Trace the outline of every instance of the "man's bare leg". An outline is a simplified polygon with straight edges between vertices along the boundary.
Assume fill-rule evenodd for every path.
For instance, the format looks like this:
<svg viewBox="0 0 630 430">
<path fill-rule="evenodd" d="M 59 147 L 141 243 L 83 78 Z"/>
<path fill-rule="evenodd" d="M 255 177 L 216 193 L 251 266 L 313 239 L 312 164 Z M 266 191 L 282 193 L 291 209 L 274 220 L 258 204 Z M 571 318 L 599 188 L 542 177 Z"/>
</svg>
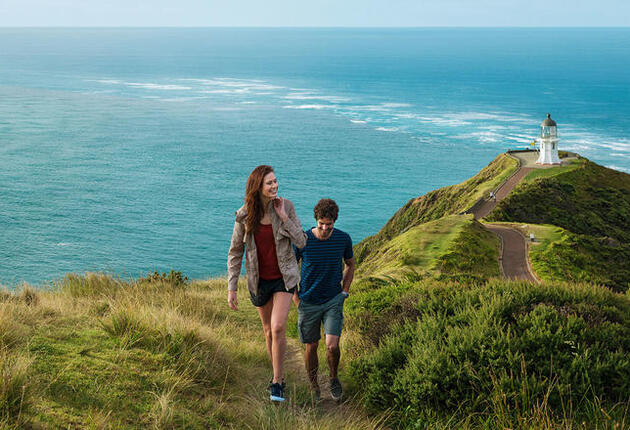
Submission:
<svg viewBox="0 0 630 430">
<path fill-rule="evenodd" d="M 317 379 L 318 369 L 318 354 L 317 356 L 318 341 L 313 343 L 307 343 L 305 351 L 305 365 L 307 373 L 312 389 L 319 392 L 319 387 Z"/>
<path fill-rule="evenodd" d="M 330 378 L 337 378 L 337 375 L 340 358 L 340 350 L 339 345 L 340 337 L 338 336 L 326 334 L 326 353 L 329 370 L 329 374 Z"/>
<path fill-rule="evenodd" d="M 333 400 L 341 401 L 343 393 L 342 387 L 338 378 L 338 368 L 340 359 L 339 336 L 326 334 L 327 359 L 330 373 L 330 393 Z"/>
</svg>

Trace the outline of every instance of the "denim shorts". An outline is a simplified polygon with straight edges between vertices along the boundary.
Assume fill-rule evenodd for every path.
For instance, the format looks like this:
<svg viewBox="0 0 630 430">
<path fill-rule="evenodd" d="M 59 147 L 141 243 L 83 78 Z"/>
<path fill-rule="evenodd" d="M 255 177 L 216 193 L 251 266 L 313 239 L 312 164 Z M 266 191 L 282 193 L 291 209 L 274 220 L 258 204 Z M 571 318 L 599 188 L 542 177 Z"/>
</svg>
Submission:
<svg viewBox="0 0 630 430">
<path fill-rule="evenodd" d="M 279 292 L 294 294 L 296 287 L 286 290 L 284 282 L 282 277 L 276 280 L 265 280 L 260 277 L 258 285 L 258 294 L 254 295 L 250 290 L 250 298 L 253 305 L 257 307 L 262 307 L 270 300 L 274 293 Z"/>
<path fill-rule="evenodd" d="M 340 293 L 328 301 L 322 304 L 310 304 L 301 300 L 298 307 L 298 330 L 301 343 L 314 343 L 319 341 L 321 337 L 321 326 L 323 322 L 325 334 L 340 336 L 343 324 L 343 305 L 346 298 Z"/>
</svg>

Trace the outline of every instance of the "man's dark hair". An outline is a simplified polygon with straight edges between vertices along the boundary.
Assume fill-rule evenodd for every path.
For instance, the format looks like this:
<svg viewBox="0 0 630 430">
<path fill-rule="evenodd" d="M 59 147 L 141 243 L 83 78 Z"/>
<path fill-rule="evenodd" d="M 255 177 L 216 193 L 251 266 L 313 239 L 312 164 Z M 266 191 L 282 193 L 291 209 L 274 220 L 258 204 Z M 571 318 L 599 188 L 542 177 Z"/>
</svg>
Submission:
<svg viewBox="0 0 630 430">
<path fill-rule="evenodd" d="M 338 216 L 339 208 L 335 201 L 331 199 L 325 198 L 319 201 L 314 208 L 314 214 L 315 220 L 326 218 L 336 221 Z"/>
</svg>

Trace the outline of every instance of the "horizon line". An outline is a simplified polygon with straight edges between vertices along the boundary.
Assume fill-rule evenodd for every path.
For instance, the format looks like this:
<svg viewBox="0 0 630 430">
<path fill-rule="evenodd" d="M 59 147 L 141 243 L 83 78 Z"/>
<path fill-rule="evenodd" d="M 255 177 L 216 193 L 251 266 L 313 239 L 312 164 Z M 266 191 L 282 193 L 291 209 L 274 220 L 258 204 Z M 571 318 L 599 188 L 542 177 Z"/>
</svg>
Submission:
<svg viewBox="0 0 630 430">
<path fill-rule="evenodd" d="M 226 25 L 206 26 L 182 25 L 12 25 L 0 25 L 0 29 L 91 29 L 160 29 L 164 28 L 199 29 L 630 29 L 630 25 L 626 26 L 601 26 L 589 25 L 585 26 L 569 25 L 542 26 L 524 25 L 507 26 L 477 25 L 464 26 L 458 25 L 437 25 L 415 26 L 319 26 L 312 25 L 300 26 L 281 25 L 277 26 L 248 26 L 236 25 L 230 26 Z"/>
</svg>

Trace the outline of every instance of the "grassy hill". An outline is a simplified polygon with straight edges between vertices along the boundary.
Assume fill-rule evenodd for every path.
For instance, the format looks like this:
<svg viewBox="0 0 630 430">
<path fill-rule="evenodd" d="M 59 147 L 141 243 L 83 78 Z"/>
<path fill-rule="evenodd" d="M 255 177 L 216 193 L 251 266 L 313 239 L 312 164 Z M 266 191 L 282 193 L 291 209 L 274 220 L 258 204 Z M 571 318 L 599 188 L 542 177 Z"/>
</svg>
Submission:
<svg viewBox="0 0 630 430">
<path fill-rule="evenodd" d="M 534 234 L 535 240 L 529 244 L 529 256 L 534 270 L 540 279 L 551 281 L 566 281 L 585 282 L 608 287 L 614 291 L 621 292 L 628 291 L 630 283 L 630 244 L 620 242 L 611 238 L 605 238 L 576 234 L 557 226 L 516 223 L 504 223 L 519 230 L 528 238 L 530 233 Z"/>
<path fill-rule="evenodd" d="M 566 166 L 550 169 L 532 171 L 485 219 L 491 221 L 497 221 L 557 226 L 562 228 L 556 235 L 542 234 L 548 238 L 542 246 L 533 249 L 531 256 L 535 271 L 544 279 L 558 279 L 575 280 L 598 283 L 622 292 L 628 290 L 630 283 L 630 196 L 630 175 L 601 166 L 582 158 Z"/>
<path fill-rule="evenodd" d="M 487 219 L 491 221 L 520 222 L 535 224 L 549 224 L 561 227 L 574 233 L 597 237 L 609 237 L 624 243 L 630 243 L 630 175 L 601 166 L 583 158 L 576 167 L 555 172 L 553 168 L 547 172 L 541 173 L 534 171 L 527 180 L 519 184 L 506 198 L 501 201 Z M 538 178 L 535 175 L 547 175 Z"/>
<path fill-rule="evenodd" d="M 537 241 L 529 247 L 532 265 L 544 283 L 537 285 L 497 280 L 495 247 L 480 223 L 456 214 L 472 206 L 475 196 L 483 196 L 515 171 L 508 158 L 498 157 L 484 171 L 460 185 L 439 189 L 409 202 L 392 217 L 379 233 L 356 246 L 360 273 L 374 276 L 357 283 L 352 301 L 347 302 L 348 322 L 346 353 L 352 358 L 347 372 L 368 410 L 390 410 L 390 420 L 397 428 L 573 428 L 582 422 L 586 428 L 625 428 L 630 405 L 630 363 L 627 359 L 630 347 L 630 297 L 612 292 L 626 292 L 630 282 L 629 246 L 627 240 L 630 234 L 630 175 L 604 168 L 582 158 L 559 167 L 532 171 L 487 219 L 496 222 L 508 222 L 525 233 L 534 232 Z"/>
<path fill-rule="evenodd" d="M 411 200 L 396 212 L 393 216 L 377 234 L 367 238 L 355 246 L 355 257 L 359 263 L 367 259 L 372 253 L 377 252 L 383 244 L 412 227 L 450 215 L 458 214 L 467 210 L 479 199 L 498 187 L 504 181 L 519 167 L 517 161 L 505 154 L 501 154 L 475 176 L 460 184 L 442 188 L 430 192 L 420 197 Z"/>
<path fill-rule="evenodd" d="M 429 274 L 437 276 L 451 276 L 462 275 L 488 277 L 499 276 L 498 257 L 499 240 L 474 220 L 472 215 L 450 215 L 411 228 L 381 245 L 378 253 L 371 254 L 360 263 L 357 277 L 375 277 L 384 279 L 395 278 L 400 279 L 410 274 Z"/>
</svg>

